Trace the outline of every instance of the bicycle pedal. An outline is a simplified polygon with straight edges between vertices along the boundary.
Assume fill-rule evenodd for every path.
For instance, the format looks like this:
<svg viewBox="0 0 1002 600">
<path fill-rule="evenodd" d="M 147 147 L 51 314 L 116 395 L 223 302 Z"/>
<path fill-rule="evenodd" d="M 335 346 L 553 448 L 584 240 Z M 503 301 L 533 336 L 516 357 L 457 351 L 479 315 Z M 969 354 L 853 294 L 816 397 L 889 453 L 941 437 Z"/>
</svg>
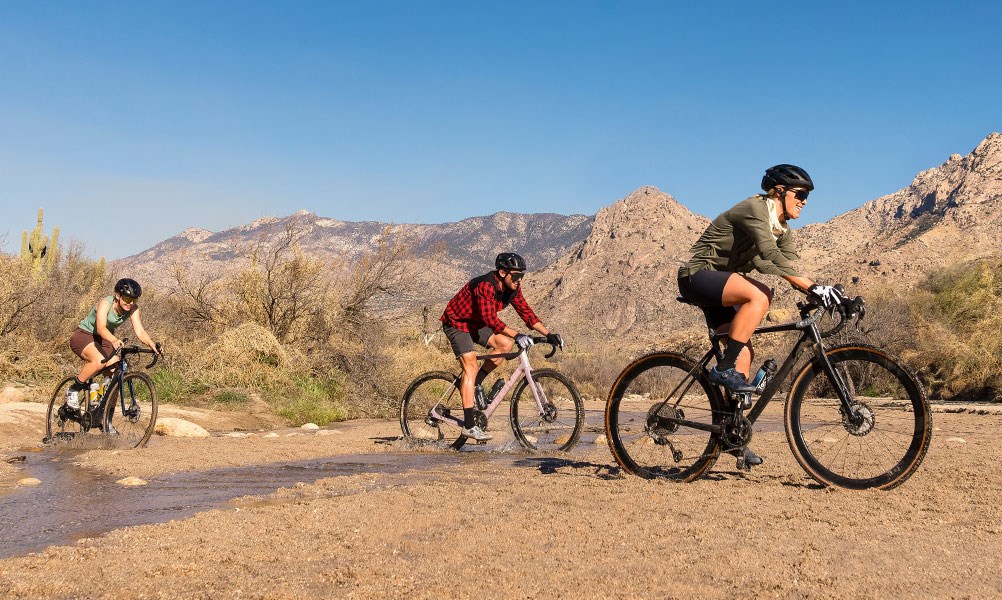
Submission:
<svg viewBox="0 0 1002 600">
<path fill-rule="evenodd" d="M 743 455 L 737 457 L 736 462 L 736 466 L 737 470 L 750 471 L 751 469 L 751 465 L 747 464 Z"/>
</svg>

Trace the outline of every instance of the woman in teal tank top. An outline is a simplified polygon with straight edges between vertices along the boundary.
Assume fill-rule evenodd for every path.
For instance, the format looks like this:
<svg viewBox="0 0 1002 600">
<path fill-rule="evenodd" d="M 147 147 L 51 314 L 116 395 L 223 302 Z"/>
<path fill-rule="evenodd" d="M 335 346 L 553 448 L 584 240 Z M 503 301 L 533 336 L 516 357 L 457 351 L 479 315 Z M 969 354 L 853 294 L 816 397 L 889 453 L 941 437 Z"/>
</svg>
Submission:
<svg viewBox="0 0 1002 600">
<path fill-rule="evenodd" d="M 141 286 L 135 280 L 126 278 L 115 283 L 114 294 L 100 299 L 96 305 L 81 322 L 70 338 L 70 347 L 85 363 L 68 390 L 67 403 L 71 408 L 78 409 L 80 393 L 86 386 L 86 381 L 110 364 L 118 361 L 117 357 L 107 363 L 101 363 L 123 344 L 114 332 L 127 321 L 131 321 L 136 337 L 145 345 L 157 352 L 157 346 L 142 324 L 138 302 L 142 292 Z"/>
</svg>

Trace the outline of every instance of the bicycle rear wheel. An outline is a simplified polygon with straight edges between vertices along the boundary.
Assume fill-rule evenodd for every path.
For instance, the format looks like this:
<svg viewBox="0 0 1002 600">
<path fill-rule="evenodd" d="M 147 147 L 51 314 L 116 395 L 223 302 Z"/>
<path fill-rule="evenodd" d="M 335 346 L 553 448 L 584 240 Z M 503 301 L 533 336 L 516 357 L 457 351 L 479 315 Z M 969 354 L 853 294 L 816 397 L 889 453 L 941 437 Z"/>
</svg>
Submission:
<svg viewBox="0 0 1002 600">
<path fill-rule="evenodd" d="M 155 388 L 151 379 L 145 373 L 131 372 L 125 374 L 122 380 L 115 379 L 106 393 L 103 426 L 106 431 L 110 432 L 118 445 L 136 449 L 146 445 L 155 428 L 158 406 Z"/>
<path fill-rule="evenodd" d="M 794 380 L 785 413 L 785 420 L 788 442 L 798 462 L 814 479 L 823 484 L 853 489 L 890 489 L 902 483 L 915 472 L 926 454 L 932 434 L 931 411 L 923 388 L 911 373 L 886 352 L 871 346 L 854 345 L 832 348 L 825 353 L 852 399 L 852 415 L 844 410 L 832 383 L 817 358 L 807 364 Z"/>
<path fill-rule="evenodd" d="M 463 423 L 463 409 L 461 395 L 455 384 L 457 378 L 454 374 L 443 371 L 435 371 L 421 374 L 412 382 L 403 395 L 400 411 L 400 423 L 404 438 L 411 444 L 450 447 L 459 450 L 465 443 L 467 438 L 461 435 Z"/>
<path fill-rule="evenodd" d="M 532 372 L 532 378 L 544 408 L 540 411 L 527 379 L 523 377 L 515 389 L 511 400 L 510 423 L 516 437 L 526 448 L 547 451 L 567 451 L 577 443 L 584 426 L 584 412 L 582 399 L 571 381 L 560 373 L 551 369 L 541 369 Z"/>
<path fill-rule="evenodd" d="M 719 433 L 707 430 L 719 426 L 722 419 L 723 404 L 718 391 L 706 378 L 702 369 L 686 356 L 674 353 L 652 353 L 638 359 L 626 367 L 611 388 L 606 408 L 605 423 L 607 440 L 615 460 L 626 472 L 646 478 L 662 478 L 678 481 L 693 481 L 706 473 L 715 462 L 719 454 Z"/>
<path fill-rule="evenodd" d="M 68 388 L 73 383 L 75 378 L 71 376 L 64 379 L 57 385 L 48 405 L 46 420 L 46 429 L 43 443 L 67 442 L 79 439 L 81 435 L 86 434 L 91 428 L 90 415 L 86 414 L 81 415 L 74 410 L 72 415 L 70 409 L 64 406 Z M 96 422 L 93 423 L 95 431 L 99 431 Z M 81 396 L 87 393 L 86 390 L 80 392 Z"/>
</svg>

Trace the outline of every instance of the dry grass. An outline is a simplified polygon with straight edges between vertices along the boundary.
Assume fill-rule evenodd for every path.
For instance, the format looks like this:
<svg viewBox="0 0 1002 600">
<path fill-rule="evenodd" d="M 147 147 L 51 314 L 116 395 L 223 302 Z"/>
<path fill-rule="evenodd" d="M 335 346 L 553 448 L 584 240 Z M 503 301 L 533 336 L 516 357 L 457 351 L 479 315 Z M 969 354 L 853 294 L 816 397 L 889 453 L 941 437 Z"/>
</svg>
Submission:
<svg viewBox="0 0 1002 600">
<path fill-rule="evenodd" d="M 275 244 L 255 248 L 257 259 L 232 277 L 194 281 L 181 271 L 173 288 L 147 290 L 142 299 L 143 321 L 156 339 L 164 341 L 168 357 L 153 373 L 163 402 L 241 408 L 255 391 L 293 424 L 311 421 L 319 424 L 359 416 L 394 416 L 404 389 L 417 374 L 430 370 L 457 371 L 457 363 L 443 335 L 428 338 L 418 319 L 384 321 L 377 313 L 380 299 L 403 290 L 401 265 L 406 249 L 388 243 L 381 253 L 362 264 L 321 269 L 297 250 L 294 230 Z M 1002 398 L 1002 342 L 996 333 L 1002 323 L 1002 263 L 998 259 L 958 266 L 930 278 L 907 297 L 883 290 L 869 295 L 865 334 L 846 332 L 835 342 L 858 338 L 893 350 L 918 372 L 935 398 Z M 85 260 L 79 247 L 58 255 L 49 270 L 37 272 L 16 256 L 0 255 L 0 378 L 47 386 L 79 368 L 79 360 L 69 351 L 67 340 L 73 329 L 99 298 L 108 294 L 119 274 L 108 272 L 102 263 Z M 698 357 L 708 347 L 701 322 L 696 321 L 690 330 L 669 332 L 656 344 L 632 343 L 630 335 L 597 337 L 587 327 L 562 329 L 569 343 L 567 349 L 548 362 L 538 350 L 532 356 L 534 368 L 553 367 L 568 375 L 586 398 L 602 400 L 615 377 L 631 359 L 653 349 L 673 349 Z M 756 338 L 757 363 L 769 356 L 783 357 L 795 337 L 778 335 Z M 515 365 L 509 362 L 498 374 L 505 377 Z M 127 324 L 119 337 L 134 337 Z M 295 302 L 295 310 L 279 310 L 287 302 Z"/>
</svg>

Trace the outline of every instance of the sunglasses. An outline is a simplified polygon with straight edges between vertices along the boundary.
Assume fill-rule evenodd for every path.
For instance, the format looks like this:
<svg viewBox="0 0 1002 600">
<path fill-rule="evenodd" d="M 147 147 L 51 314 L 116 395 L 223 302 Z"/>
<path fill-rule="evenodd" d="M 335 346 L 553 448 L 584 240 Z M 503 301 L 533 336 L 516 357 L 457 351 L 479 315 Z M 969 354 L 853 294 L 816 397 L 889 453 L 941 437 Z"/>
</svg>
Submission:
<svg viewBox="0 0 1002 600">
<path fill-rule="evenodd" d="M 792 189 L 787 191 L 793 192 L 796 199 L 802 201 L 807 200 L 810 191 L 805 189 Z"/>
<path fill-rule="evenodd" d="M 509 271 L 509 273 L 513 282 L 517 282 L 523 278 L 525 274 L 524 272 L 515 272 Z"/>
<path fill-rule="evenodd" d="M 136 302 L 138 298 L 126 296 L 121 296 L 121 300 L 123 303 L 132 304 Z"/>
</svg>

